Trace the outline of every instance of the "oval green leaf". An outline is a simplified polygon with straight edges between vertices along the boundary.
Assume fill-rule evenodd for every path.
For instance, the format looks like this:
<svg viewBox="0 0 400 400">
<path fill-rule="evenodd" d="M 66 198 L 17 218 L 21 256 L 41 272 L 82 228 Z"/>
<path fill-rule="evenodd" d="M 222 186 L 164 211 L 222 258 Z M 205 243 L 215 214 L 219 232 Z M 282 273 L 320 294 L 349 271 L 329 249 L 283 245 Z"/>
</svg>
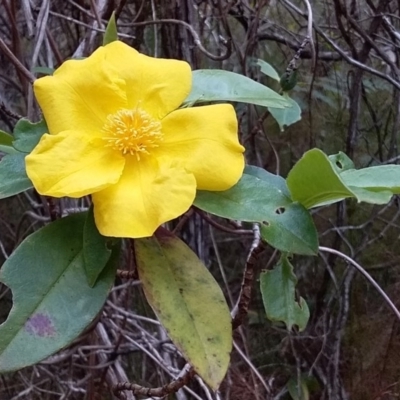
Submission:
<svg viewBox="0 0 400 400">
<path fill-rule="evenodd" d="M 93 287 L 110 258 L 112 253 L 111 246 L 113 239 L 102 236 L 98 230 L 94 220 L 93 206 L 91 206 L 87 214 L 83 232 L 83 253 L 84 267 L 89 286 Z"/>
<path fill-rule="evenodd" d="M 283 132 L 285 127 L 287 127 L 301 120 L 301 110 L 297 102 L 291 98 L 286 94 L 282 96 L 285 97 L 290 105 L 288 108 L 281 109 L 268 107 L 271 114 L 277 122 L 280 128 L 281 132 Z"/>
<path fill-rule="evenodd" d="M 316 255 L 318 250 L 318 236 L 311 215 L 301 204 L 292 201 L 283 178 L 279 177 L 257 167 L 247 167 L 242 177 L 236 185 L 229 190 L 220 192 L 198 191 L 194 202 L 195 206 L 205 211 L 224 218 L 250 222 L 257 222 L 261 224 L 261 236 L 272 246 L 282 251 L 307 255 Z"/>
<path fill-rule="evenodd" d="M 14 154 L 18 152 L 13 148 L 12 143 L 14 139 L 13 136 L 6 132 L 2 130 L 0 130 L 0 151 L 5 153 L 8 154 Z"/>
<path fill-rule="evenodd" d="M 6 198 L 20 193 L 31 188 L 33 186 L 30 180 L 26 174 L 25 165 L 25 158 L 26 154 L 18 153 L 13 154 L 9 154 L 3 157 L 0 163 L 0 199 Z"/>
<path fill-rule="evenodd" d="M 267 318 L 273 321 L 277 321 L 284 322 L 290 332 L 293 325 L 297 325 L 300 331 L 304 330 L 308 322 L 310 314 L 307 304 L 301 296 L 298 303 L 295 299 L 295 287 L 297 282 L 297 278 L 293 272 L 293 267 L 285 255 L 283 255 L 278 263 L 273 270 L 267 271 L 263 271 L 260 275 L 260 287 Z"/>
<path fill-rule="evenodd" d="M 301 203 L 307 208 L 333 203 L 349 197 L 355 197 L 354 193 L 347 187 L 340 177 L 339 173 L 333 166 L 327 155 L 318 149 L 312 149 L 304 154 L 300 160 L 295 164 L 289 173 L 286 181 L 292 196 L 292 199 Z"/>
<path fill-rule="evenodd" d="M 13 139 L 14 139 L 12 135 L 2 130 L 0 130 L 0 145 L 11 146 L 12 146 Z"/>
<path fill-rule="evenodd" d="M 385 204 L 389 202 L 393 194 L 398 192 L 400 183 L 397 176 L 400 166 L 384 166 L 374 167 L 358 170 L 350 169 L 353 163 L 344 153 L 329 157 L 319 149 L 312 149 L 304 154 L 302 158 L 294 165 L 287 178 L 287 184 L 294 200 L 298 201 L 307 208 L 315 207 L 334 203 L 350 197 L 356 198 L 357 200 L 373 204 Z"/>
<path fill-rule="evenodd" d="M 154 237 L 135 240 L 136 257 L 139 275 L 147 299 L 162 324 L 166 329 L 172 341 L 180 350 L 187 361 L 193 366 L 195 370 L 213 390 L 217 390 L 226 373 L 229 363 L 232 344 L 232 330 L 230 313 L 221 289 L 211 274 L 189 247 L 165 229 L 160 228 Z"/>
<path fill-rule="evenodd" d="M 342 180 L 348 185 L 354 187 L 365 189 L 376 192 L 385 191 L 389 191 L 394 194 L 400 194 L 400 165 L 384 165 L 380 166 L 376 166 L 355 170 L 357 169 L 349 169 L 341 173 Z"/>
<path fill-rule="evenodd" d="M 275 68 L 265 61 L 261 59 L 257 59 L 256 64 L 256 65 L 260 66 L 260 69 L 262 73 L 277 81 L 278 82 L 280 81 L 280 77 Z"/>
<path fill-rule="evenodd" d="M 229 71 L 209 69 L 210 70 L 195 70 L 192 74 L 192 89 L 187 99 L 185 100 L 184 105 L 190 105 L 207 102 L 222 101 L 227 101 L 240 102 L 274 108 L 283 108 L 291 106 L 286 99 L 267 87 L 245 76 Z"/>
<path fill-rule="evenodd" d="M 82 236 L 86 214 L 82 213 L 69 216 L 50 224 L 26 238 L 4 264 L 0 272 L 0 281 L 12 289 L 13 305 L 7 320 L 0 327 L 0 373 L 21 369 L 39 362 L 72 342 L 94 319 L 101 309 L 113 284 L 118 251 L 115 251 L 107 266 L 103 271 L 94 288 L 89 287 L 85 274 L 82 250 Z"/>
<path fill-rule="evenodd" d="M 25 118 L 21 118 L 17 123 L 13 131 L 14 137 L 13 145 L 15 149 L 21 152 L 29 153 L 35 148 L 43 134 L 48 132 L 48 128 L 44 120 L 34 123 Z"/>
</svg>

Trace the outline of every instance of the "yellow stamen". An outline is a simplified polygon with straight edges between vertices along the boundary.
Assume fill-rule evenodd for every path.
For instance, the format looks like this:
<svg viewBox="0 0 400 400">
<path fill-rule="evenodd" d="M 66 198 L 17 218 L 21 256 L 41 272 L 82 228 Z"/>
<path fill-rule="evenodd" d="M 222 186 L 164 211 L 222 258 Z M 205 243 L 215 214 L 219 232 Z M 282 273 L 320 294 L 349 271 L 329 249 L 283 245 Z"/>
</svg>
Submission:
<svg viewBox="0 0 400 400">
<path fill-rule="evenodd" d="M 149 149 L 158 147 L 163 138 L 162 127 L 160 122 L 156 120 L 145 111 L 138 107 L 134 110 L 122 109 L 113 114 L 108 115 L 106 122 L 103 128 L 104 135 L 103 139 L 107 142 L 106 145 L 120 152 L 124 155 L 130 154 L 135 155 L 140 161 L 140 155 L 149 154 Z"/>
</svg>

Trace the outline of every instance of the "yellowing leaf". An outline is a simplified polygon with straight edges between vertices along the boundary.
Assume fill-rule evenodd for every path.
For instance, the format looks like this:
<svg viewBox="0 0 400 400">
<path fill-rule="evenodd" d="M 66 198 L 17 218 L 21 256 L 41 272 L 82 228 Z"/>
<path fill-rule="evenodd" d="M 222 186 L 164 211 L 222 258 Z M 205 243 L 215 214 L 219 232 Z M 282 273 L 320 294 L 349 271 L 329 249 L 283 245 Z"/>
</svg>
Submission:
<svg viewBox="0 0 400 400">
<path fill-rule="evenodd" d="M 166 230 L 160 228 L 153 237 L 135 240 L 136 257 L 139 274 L 147 299 L 160 321 L 166 329 L 171 339 L 194 369 L 213 390 L 217 389 L 225 375 L 229 364 L 232 339 L 231 317 L 221 289 L 210 273 L 188 246 L 179 239 Z"/>
</svg>

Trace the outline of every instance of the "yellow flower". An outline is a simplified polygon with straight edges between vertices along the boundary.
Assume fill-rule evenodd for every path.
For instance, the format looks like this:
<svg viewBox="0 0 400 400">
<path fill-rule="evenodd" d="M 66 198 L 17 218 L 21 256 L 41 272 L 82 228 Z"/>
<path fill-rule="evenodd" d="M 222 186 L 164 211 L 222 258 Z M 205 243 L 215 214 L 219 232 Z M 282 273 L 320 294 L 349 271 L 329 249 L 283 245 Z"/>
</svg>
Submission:
<svg viewBox="0 0 400 400">
<path fill-rule="evenodd" d="M 114 42 L 100 48 L 85 60 L 71 60 L 64 63 L 53 75 L 36 80 L 34 84 L 35 95 L 41 107 L 49 129 L 26 160 L 27 173 L 37 191 L 42 195 L 77 198 L 92 194 L 96 224 L 102 235 L 118 237 L 144 237 L 152 235 L 159 225 L 182 214 L 191 206 L 197 189 L 215 191 L 227 190 L 239 180 L 244 168 L 243 147 L 238 143 L 236 114 L 232 106 L 227 104 L 178 109 L 191 90 L 191 68 L 185 61 L 157 59 L 143 55 L 121 42 Z"/>
</svg>

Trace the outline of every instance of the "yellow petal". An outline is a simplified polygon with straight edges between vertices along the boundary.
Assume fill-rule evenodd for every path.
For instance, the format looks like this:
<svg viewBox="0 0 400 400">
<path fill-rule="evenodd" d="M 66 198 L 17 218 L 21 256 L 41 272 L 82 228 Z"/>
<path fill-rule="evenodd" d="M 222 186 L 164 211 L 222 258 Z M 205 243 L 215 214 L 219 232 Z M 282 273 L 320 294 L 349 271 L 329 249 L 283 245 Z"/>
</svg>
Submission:
<svg viewBox="0 0 400 400">
<path fill-rule="evenodd" d="M 135 157 L 128 157 L 120 182 L 101 191 L 93 194 L 94 212 L 96 224 L 101 234 L 105 236 L 137 238 L 151 236 L 160 225 L 184 213 L 192 204 L 195 196 L 196 188 L 196 181 L 192 174 L 187 173 L 184 169 L 170 163 L 148 157 L 143 158 L 138 162 Z"/>
<path fill-rule="evenodd" d="M 32 152 L 26 158 L 26 171 L 34 186 L 40 194 L 56 197 L 62 197 L 66 196 L 76 198 L 84 196 L 103 189 L 119 180 L 125 164 L 125 158 L 118 152 L 112 150 L 104 145 L 104 141 L 94 135 L 79 131 L 66 131 L 55 135 L 44 134 L 39 143 Z"/>
<path fill-rule="evenodd" d="M 182 163 L 188 171 L 195 175 L 197 182 L 197 188 L 202 190 L 219 191 L 227 190 L 236 183 L 242 175 L 244 167 L 243 147 L 239 143 L 238 139 L 236 114 L 232 106 L 228 104 L 221 104 L 209 106 L 181 109 L 174 111 L 162 120 L 164 139 L 159 148 L 152 150 L 152 154 L 171 157 Z"/>
<path fill-rule="evenodd" d="M 185 62 L 171 59 L 158 59 L 141 54 L 127 45 L 118 41 L 114 41 L 105 47 L 107 61 L 111 63 L 114 68 L 118 70 L 120 77 L 126 81 L 127 92 L 129 107 L 133 109 L 139 106 L 155 118 L 161 119 L 166 115 L 180 106 L 190 92 L 192 75 L 189 64 Z"/>
<path fill-rule="evenodd" d="M 53 76 L 49 76 L 38 79 L 34 82 L 34 91 L 45 118 L 51 134 L 56 134 L 63 131 L 76 129 L 87 130 L 101 129 L 107 116 L 127 106 L 125 83 L 111 65 L 105 61 L 105 48 L 99 48 L 89 57 L 83 60 L 68 60 L 57 69 Z"/>
</svg>

